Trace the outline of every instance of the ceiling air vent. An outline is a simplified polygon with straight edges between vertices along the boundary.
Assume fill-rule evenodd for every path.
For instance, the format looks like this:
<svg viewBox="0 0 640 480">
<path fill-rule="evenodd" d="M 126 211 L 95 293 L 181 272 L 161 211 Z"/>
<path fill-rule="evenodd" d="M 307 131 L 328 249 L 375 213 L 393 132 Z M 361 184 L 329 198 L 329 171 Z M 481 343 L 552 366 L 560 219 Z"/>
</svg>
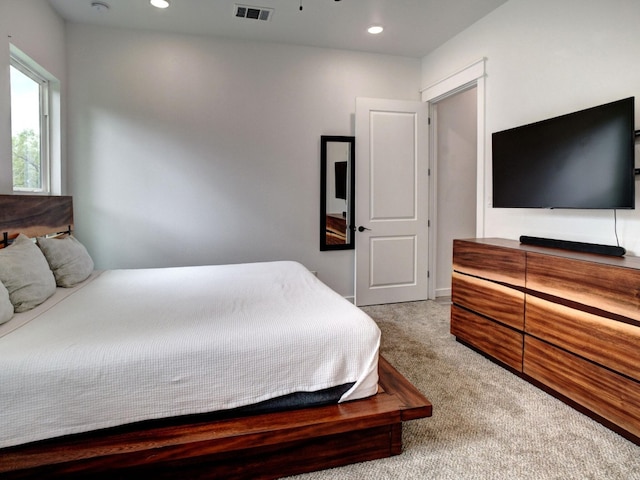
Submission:
<svg viewBox="0 0 640 480">
<path fill-rule="evenodd" d="M 260 20 L 266 21 L 270 20 L 274 10 L 270 8 L 242 5 L 236 4 L 234 13 L 235 17 Z"/>
</svg>

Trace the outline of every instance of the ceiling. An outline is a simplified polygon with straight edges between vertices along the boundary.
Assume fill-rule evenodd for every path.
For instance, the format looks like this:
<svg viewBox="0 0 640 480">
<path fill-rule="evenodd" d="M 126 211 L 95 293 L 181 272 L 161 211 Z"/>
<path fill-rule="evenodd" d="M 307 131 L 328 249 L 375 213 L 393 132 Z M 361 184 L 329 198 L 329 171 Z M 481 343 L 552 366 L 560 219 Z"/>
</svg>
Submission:
<svg viewBox="0 0 640 480">
<path fill-rule="evenodd" d="M 152 7 L 147 0 L 100 0 L 107 8 L 92 7 L 96 0 L 48 0 L 54 9 L 68 22 L 178 33 L 204 35 L 263 42 L 274 42 L 308 46 L 344 49 L 419 58 L 426 55 L 507 1 L 503 0 L 245 0 L 172 0 L 169 8 L 163 10 Z M 235 4 L 274 9 L 268 21 L 235 17 Z M 376 36 L 367 33 L 366 28 L 373 24 L 384 25 L 384 32 Z"/>
</svg>

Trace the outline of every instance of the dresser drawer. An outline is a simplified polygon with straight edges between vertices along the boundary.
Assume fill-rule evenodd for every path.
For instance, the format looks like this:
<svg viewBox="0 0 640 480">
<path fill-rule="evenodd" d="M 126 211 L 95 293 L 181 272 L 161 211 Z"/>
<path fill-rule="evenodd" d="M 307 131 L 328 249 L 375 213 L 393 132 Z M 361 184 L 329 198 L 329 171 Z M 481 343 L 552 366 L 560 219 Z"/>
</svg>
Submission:
<svg viewBox="0 0 640 480">
<path fill-rule="evenodd" d="M 516 370 L 522 372 L 522 366 L 523 334 L 452 304 L 451 313 L 451 333 L 460 340 L 465 342 Z"/>
<path fill-rule="evenodd" d="M 526 333 L 551 343 L 606 367 L 612 369 L 640 381 L 640 327 L 605 318 L 527 295 L 525 329 Z"/>
<path fill-rule="evenodd" d="M 453 271 L 452 278 L 452 303 L 461 306 L 515 328 L 523 331 L 524 323 L 524 292 L 486 280 L 459 273 Z"/>
<path fill-rule="evenodd" d="M 529 252 L 527 256 L 527 265 L 526 286 L 528 290 L 540 292 L 555 296 L 567 301 L 576 302 L 608 312 L 640 321 L 640 270 L 617 265 L 592 262 L 558 256 L 540 254 Z M 621 265 L 625 260 L 620 260 Z"/>
<path fill-rule="evenodd" d="M 640 384 L 632 380 L 529 336 L 525 334 L 523 372 L 531 377 L 636 436 L 640 436 Z"/>
<path fill-rule="evenodd" d="M 465 240 L 454 240 L 453 249 L 453 270 L 518 287 L 524 287 L 525 281 L 525 267 L 526 263 L 525 252 L 516 249 Z"/>
</svg>

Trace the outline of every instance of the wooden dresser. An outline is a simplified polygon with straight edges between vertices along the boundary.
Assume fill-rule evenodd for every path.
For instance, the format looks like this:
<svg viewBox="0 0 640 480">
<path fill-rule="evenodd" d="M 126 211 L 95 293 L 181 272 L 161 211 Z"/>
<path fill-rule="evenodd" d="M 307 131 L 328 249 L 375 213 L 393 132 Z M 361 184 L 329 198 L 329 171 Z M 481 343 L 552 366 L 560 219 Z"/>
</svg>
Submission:
<svg viewBox="0 0 640 480">
<path fill-rule="evenodd" d="M 483 239 L 454 240 L 453 252 L 451 332 L 459 341 L 470 346 L 636 443 L 640 444 L 640 257 L 612 257 L 524 245 L 515 240 Z"/>
<path fill-rule="evenodd" d="M 328 245 L 343 245 L 347 243 L 347 229 L 346 218 L 341 214 L 330 213 L 326 215 L 326 241 Z"/>
</svg>

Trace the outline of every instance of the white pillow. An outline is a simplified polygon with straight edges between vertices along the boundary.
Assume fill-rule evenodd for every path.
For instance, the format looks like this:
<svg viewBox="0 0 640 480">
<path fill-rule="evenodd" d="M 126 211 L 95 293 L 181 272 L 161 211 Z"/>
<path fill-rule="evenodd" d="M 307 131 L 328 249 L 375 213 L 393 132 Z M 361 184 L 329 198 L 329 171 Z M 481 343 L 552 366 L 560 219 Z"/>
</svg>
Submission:
<svg viewBox="0 0 640 480">
<path fill-rule="evenodd" d="M 43 253 L 56 280 L 57 285 L 61 287 L 72 287 L 88 278 L 94 268 L 94 263 L 86 249 L 74 236 L 67 236 L 62 238 L 55 238 L 37 237 L 37 243 Z"/>
<path fill-rule="evenodd" d="M 13 305 L 10 300 L 9 293 L 5 286 L 0 282 L 0 324 L 4 323 L 11 319 L 14 313 L 14 309 Z"/>
<path fill-rule="evenodd" d="M 56 287 L 55 279 L 43 254 L 30 238 L 21 233 L 8 248 L 0 249 L 0 280 L 6 288 L 16 313 L 27 311 L 42 303 L 55 293 Z"/>
</svg>

